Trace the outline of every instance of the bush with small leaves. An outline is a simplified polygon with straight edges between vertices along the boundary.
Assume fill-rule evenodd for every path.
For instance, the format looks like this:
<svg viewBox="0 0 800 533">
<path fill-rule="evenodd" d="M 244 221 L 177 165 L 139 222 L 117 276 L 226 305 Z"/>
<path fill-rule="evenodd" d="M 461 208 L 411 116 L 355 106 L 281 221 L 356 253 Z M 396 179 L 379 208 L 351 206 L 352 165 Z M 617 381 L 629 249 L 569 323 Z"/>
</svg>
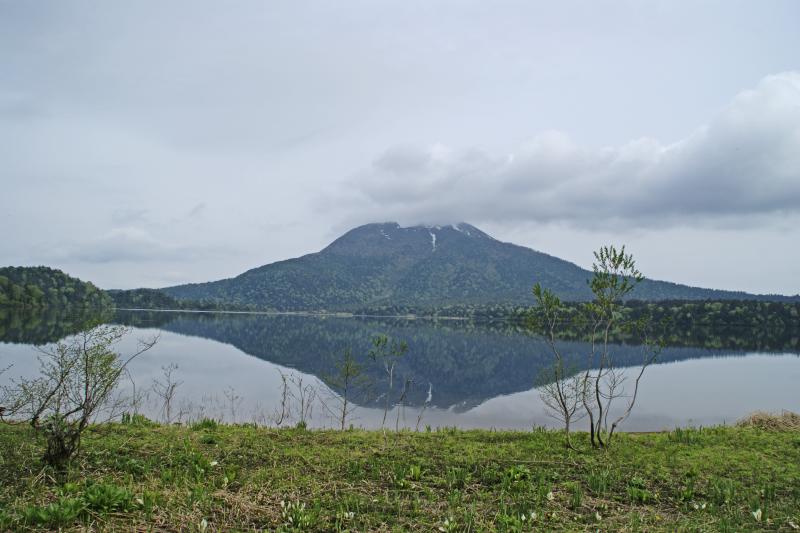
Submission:
<svg viewBox="0 0 800 533">
<path fill-rule="evenodd" d="M 115 412 L 120 406 L 114 404 L 113 396 L 123 374 L 131 361 L 155 345 L 158 337 L 140 342 L 134 353 L 124 358 L 113 349 L 128 334 L 129 329 L 123 326 L 102 325 L 80 332 L 69 340 L 59 342 L 54 346 L 40 348 L 40 376 L 33 378 L 20 378 L 0 390 L 0 394 L 9 404 L 10 416 L 28 420 L 32 428 L 45 439 L 44 461 L 61 473 L 65 472 L 67 466 L 80 447 L 82 435 L 90 423 L 96 422 L 99 414 L 103 412 Z"/>
</svg>

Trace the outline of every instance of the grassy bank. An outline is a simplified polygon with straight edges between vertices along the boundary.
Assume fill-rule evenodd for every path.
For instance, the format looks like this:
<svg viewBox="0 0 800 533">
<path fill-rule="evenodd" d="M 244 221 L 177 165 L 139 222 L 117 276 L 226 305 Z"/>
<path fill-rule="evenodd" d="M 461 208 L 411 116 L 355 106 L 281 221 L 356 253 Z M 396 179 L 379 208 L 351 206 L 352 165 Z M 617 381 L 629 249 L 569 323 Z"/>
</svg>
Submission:
<svg viewBox="0 0 800 533">
<path fill-rule="evenodd" d="M 577 434 L 578 451 L 564 450 L 560 434 L 549 432 L 440 431 L 383 435 L 373 431 L 302 431 L 219 425 L 210 421 L 189 427 L 137 424 L 92 426 L 86 436 L 82 453 L 65 479 L 58 480 L 40 461 L 42 449 L 24 426 L 0 424 L 0 530 L 40 529 L 151 530 L 347 530 L 496 531 L 563 530 L 643 531 L 662 530 L 792 530 L 800 526 L 800 434 L 796 431 L 766 431 L 756 428 L 716 428 L 656 434 L 620 434 L 612 450 L 602 452 L 580 447 L 584 437 Z"/>
</svg>

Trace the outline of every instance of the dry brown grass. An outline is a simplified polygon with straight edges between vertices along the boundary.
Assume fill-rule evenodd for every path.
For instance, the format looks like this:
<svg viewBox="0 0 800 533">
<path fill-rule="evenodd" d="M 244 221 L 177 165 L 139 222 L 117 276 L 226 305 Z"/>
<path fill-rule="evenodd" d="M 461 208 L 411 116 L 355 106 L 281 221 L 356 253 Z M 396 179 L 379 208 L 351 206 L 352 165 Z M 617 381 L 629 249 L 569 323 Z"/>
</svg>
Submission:
<svg viewBox="0 0 800 533">
<path fill-rule="evenodd" d="M 742 427 L 751 427 L 769 431 L 800 431 L 800 414 L 789 411 L 783 411 L 779 414 L 763 412 L 755 412 L 737 422 L 737 426 Z"/>
</svg>

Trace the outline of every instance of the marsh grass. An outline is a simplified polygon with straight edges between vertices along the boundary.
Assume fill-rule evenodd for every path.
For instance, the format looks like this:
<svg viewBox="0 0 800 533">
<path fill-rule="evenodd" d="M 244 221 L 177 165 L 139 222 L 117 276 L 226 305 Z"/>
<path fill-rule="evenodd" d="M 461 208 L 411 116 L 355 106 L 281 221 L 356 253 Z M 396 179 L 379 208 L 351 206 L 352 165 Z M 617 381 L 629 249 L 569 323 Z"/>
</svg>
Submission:
<svg viewBox="0 0 800 533">
<path fill-rule="evenodd" d="M 281 429 L 203 422 L 191 427 L 142 423 L 95 425 L 87 431 L 84 450 L 61 482 L 41 461 L 42 444 L 22 425 L 0 424 L 0 530 L 161 530 L 380 531 L 403 530 L 458 531 L 620 530 L 637 531 L 670 530 L 694 531 L 793 530 L 800 522 L 800 446 L 796 433 L 743 427 L 635 435 L 621 434 L 612 449 L 601 451 L 579 446 L 576 450 L 565 449 L 560 434 L 548 431 L 516 432 L 448 430 L 391 435 L 387 442 L 382 432 Z"/>
</svg>

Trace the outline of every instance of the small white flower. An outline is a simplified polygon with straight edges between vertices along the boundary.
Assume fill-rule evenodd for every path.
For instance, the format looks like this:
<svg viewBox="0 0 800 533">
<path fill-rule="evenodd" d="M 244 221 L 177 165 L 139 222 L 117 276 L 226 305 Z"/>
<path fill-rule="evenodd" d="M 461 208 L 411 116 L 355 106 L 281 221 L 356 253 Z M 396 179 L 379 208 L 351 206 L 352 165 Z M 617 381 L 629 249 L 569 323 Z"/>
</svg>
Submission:
<svg viewBox="0 0 800 533">
<path fill-rule="evenodd" d="M 762 511 L 760 508 L 755 511 L 751 512 L 754 517 L 756 521 L 760 522 L 762 517 Z"/>
<path fill-rule="evenodd" d="M 595 516 L 595 517 L 597 521 L 601 521 L 602 519 L 602 517 L 600 513 L 596 511 Z"/>
<path fill-rule="evenodd" d="M 210 466 L 212 466 L 213 467 L 218 465 L 219 464 L 218 461 L 215 460 L 210 462 Z"/>
<path fill-rule="evenodd" d="M 142 498 L 137 497 L 135 500 L 138 505 L 143 506 L 144 506 L 144 502 Z"/>
<path fill-rule="evenodd" d="M 536 520 L 538 516 L 536 512 L 531 511 L 529 515 L 531 521 L 535 521 Z"/>
<path fill-rule="evenodd" d="M 553 501 L 555 498 L 554 493 L 551 491 L 547 493 L 547 497 L 546 495 L 548 501 Z"/>
<path fill-rule="evenodd" d="M 525 514 L 521 514 L 520 517 L 522 522 L 526 521 L 527 518 Z"/>
<path fill-rule="evenodd" d="M 205 532 L 208 527 L 208 523 L 206 519 L 204 518 L 200 521 L 199 526 L 199 530 Z"/>
<path fill-rule="evenodd" d="M 789 521 L 788 523 L 791 528 L 796 530 L 799 529 L 800 529 L 800 526 L 799 526 L 795 523 L 793 521 Z"/>
</svg>

